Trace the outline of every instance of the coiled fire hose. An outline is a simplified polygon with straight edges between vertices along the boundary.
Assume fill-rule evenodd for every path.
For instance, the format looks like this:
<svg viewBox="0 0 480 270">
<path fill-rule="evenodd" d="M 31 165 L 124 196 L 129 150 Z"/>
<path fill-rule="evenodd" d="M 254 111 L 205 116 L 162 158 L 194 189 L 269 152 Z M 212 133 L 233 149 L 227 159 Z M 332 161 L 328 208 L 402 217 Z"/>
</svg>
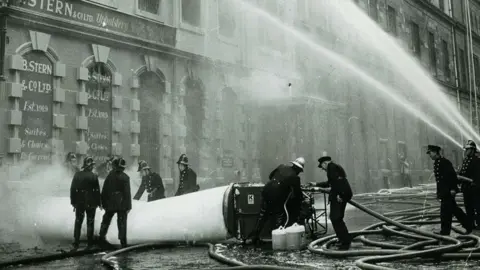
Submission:
<svg viewBox="0 0 480 270">
<path fill-rule="evenodd" d="M 420 207 L 390 212 L 382 215 L 368 208 L 354 200 L 350 201 L 351 205 L 383 221 L 359 231 L 350 232 L 351 236 L 365 245 L 375 247 L 376 249 L 351 250 L 343 251 L 328 249 L 336 241 L 335 236 L 328 236 L 312 242 L 308 246 L 308 250 L 313 253 L 330 257 L 343 258 L 364 256 L 354 262 L 360 269 L 394 269 L 384 266 L 380 266 L 375 264 L 415 258 L 431 258 L 439 260 L 464 260 L 480 258 L 480 238 L 474 235 L 462 235 L 455 238 L 433 234 L 429 232 L 417 229 L 412 226 L 432 224 L 438 224 L 438 207 L 426 201 L 434 201 L 435 197 L 428 194 L 389 194 L 364 194 L 355 197 L 359 200 L 368 199 L 393 204 L 419 204 L 414 199 L 424 199 L 424 207 Z M 247 265 L 234 259 L 222 255 L 216 251 L 216 246 L 212 244 L 201 244 L 197 243 L 192 246 L 207 246 L 209 256 L 220 262 L 233 267 L 223 268 L 208 268 L 212 269 L 298 269 L 269 265 Z M 33 264 L 91 254 L 102 251 L 98 250 L 84 250 L 24 259 L 0 264 L 0 268 L 18 265 Z M 158 243 L 138 245 L 114 251 L 103 256 L 101 260 L 104 265 L 114 269 L 119 269 L 119 265 L 115 260 L 115 256 L 130 251 L 154 248 L 166 248 L 175 246 L 179 243 L 164 243 Z M 403 245 L 377 241 L 365 238 L 369 235 L 395 236 L 415 240 L 415 244 Z M 454 231 L 461 232 L 454 227 Z M 409 201 L 400 201 L 407 198 Z"/>
</svg>

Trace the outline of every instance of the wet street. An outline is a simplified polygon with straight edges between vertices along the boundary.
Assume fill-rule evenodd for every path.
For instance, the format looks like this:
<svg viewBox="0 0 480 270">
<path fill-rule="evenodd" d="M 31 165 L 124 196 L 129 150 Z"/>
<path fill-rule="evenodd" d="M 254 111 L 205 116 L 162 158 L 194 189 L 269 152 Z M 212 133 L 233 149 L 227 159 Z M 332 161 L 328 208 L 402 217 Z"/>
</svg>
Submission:
<svg viewBox="0 0 480 270">
<path fill-rule="evenodd" d="M 306 251 L 289 252 L 279 251 L 272 251 L 267 248 L 262 249 L 250 247 L 244 247 L 237 245 L 217 246 L 217 252 L 227 257 L 249 264 L 264 264 L 284 266 L 300 269 L 357 269 L 354 264 L 354 258 L 342 259 L 329 258 Z M 115 259 L 121 269 L 207 269 L 222 266 L 221 264 L 209 258 L 207 248 L 197 247 L 181 247 L 152 250 L 134 251 L 120 255 Z M 104 269 L 99 258 L 106 253 L 101 253 L 94 255 L 57 261 L 35 265 L 18 267 L 15 269 L 55 269 L 59 270 Z M 424 260 L 410 260 L 406 262 L 396 262 L 392 264 L 379 264 L 400 269 L 473 269 L 480 266 L 477 261 L 457 261 L 439 262 Z M 359 230 L 377 221 L 373 218 L 350 206 L 347 211 L 347 225 L 351 231 Z M 410 208 L 404 205 L 395 207 L 383 205 L 377 205 L 371 208 L 381 212 Z M 363 243 L 354 242 L 351 249 L 364 249 Z M 382 236 L 372 236 L 368 238 L 380 241 L 388 241 Z M 422 227 L 427 230 L 433 230 L 434 226 Z M 332 230 L 329 225 L 329 234 Z M 391 242 L 392 238 L 387 240 Z"/>
</svg>

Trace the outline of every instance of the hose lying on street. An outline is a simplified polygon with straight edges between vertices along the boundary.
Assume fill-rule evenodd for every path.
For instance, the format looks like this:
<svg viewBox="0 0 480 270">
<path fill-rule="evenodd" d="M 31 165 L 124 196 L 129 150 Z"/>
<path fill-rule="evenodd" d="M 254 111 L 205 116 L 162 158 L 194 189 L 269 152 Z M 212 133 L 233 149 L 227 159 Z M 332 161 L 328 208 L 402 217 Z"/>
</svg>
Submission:
<svg viewBox="0 0 480 270">
<path fill-rule="evenodd" d="M 27 265 L 43 263 L 51 261 L 61 260 L 74 257 L 78 257 L 88 255 L 94 254 L 105 250 L 103 249 L 96 248 L 94 249 L 83 250 L 69 251 L 64 251 L 59 253 L 47 255 L 37 256 L 24 258 L 5 262 L 0 262 L 0 269 L 11 267 L 23 265 Z"/>
<path fill-rule="evenodd" d="M 209 269 L 251 269 L 288 270 L 292 270 L 297 268 L 291 268 L 278 266 L 266 265 L 249 265 L 227 257 L 217 253 L 215 249 L 215 245 L 209 243 L 205 244 L 197 243 L 191 246 L 197 246 L 208 247 L 208 253 L 211 258 L 223 264 L 231 266 L 232 267 L 208 268 Z M 160 243 L 142 244 L 133 246 L 117 250 L 113 252 L 105 254 L 101 259 L 102 264 L 112 269 L 119 269 L 118 264 L 115 260 L 114 256 L 132 251 L 138 251 L 146 249 L 157 249 L 173 247 L 177 246 L 175 243 L 163 242 L 158 242 Z"/>
</svg>

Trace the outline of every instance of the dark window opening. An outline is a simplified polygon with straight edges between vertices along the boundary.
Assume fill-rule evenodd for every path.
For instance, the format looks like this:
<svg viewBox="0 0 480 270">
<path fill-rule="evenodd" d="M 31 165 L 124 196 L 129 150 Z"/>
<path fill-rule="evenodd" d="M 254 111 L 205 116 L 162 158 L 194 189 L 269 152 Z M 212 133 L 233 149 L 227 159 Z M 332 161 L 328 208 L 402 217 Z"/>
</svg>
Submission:
<svg viewBox="0 0 480 270">
<path fill-rule="evenodd" d="M 415 56 L 419 59 L 421 58 L 421 47 L 420 30 L 418 24 L 414 23 L 415 22 L 410 22 L 411 30 L 411 43 L 413 52 Z"/>
<path fill-rule="evenodd" d="M 201 25 L 201 5 L 202 1 L 196 0 L 182 0 L 182 21 L 186 22 L 194 26 L 200 27 Z"/>
<path fill-rule="evenodd" d="M 186 110 L 185 124 L 186 126 L 186 133 L 185 142 L 187 154 L 189 161 L 191 167 L 199 169 L 200 161 L 201 139 L 203 135 L 203 124 L 205 119 L 204 98 L 204 90 L 203 83 L 199 80 L 188 77 L 185 83 L 186 91 L 186 95 L 184 98 L 184 103 Z"/>
<path fill-rule="evenodd" d="M 479 57 L 476 55 L 474 55 L 473 59 L 474 67 L 475 73 L 474 71 L 475 77 L 475 84 L 476 86 L 480 86 L 480 66 Z"/>
<path fill-rule="evenodd" d="M 466 69 L 466 63 L 465 54 L 463 49 L 459 49 L 459 64 L 460 82 L 460 86 L 465 88 L 467 80 Z"/>
<path fill-rule="evenodd" d="M 219 32 L 222 36 L 229 37 L 233 37 L 235 33 L 236 26 L 235 21 L 235 15 L 233 11 L 232 0 L 218 0 L 218 14 Z"/>
<path fill-rule="evenodd" d="M 437 60 L 435 44 L 435 38 L 433 33 L 429 31 L 428 36 L 428 43 L 430 55 L 430 66 L 431 70 L 435 76 L 437 73 Z"/>
<path fill-rule="evenodd" d="M 442 43 L 443 64 L 443 66 L 444 75 L 447 79 L 450 78 L 450 66 L 449 68 L 450 60 L 449 53 L 448 44 L 447 42 L 443 40 Z"/>
<path fill-rule="evenodd" d="M 377 0 L 369 0 L 369 12 L 370 16 L 373 20 L 378 21 L 378 13 L 377 4 Z"/>
<path fill-rule="evenodd" d="M 160 2 L 160 0 L 138 0 L 138 9 L 143 11 L 157 15 L 159 14 Z"/>
<path fill-rule="evenodd" d="M 396 11 L 393 7 L 389 6 L 388 5 L 387 12 L 387 29 L 393 36 L 397 36 L 397 24 L 396 15 Z"/>
</svg>

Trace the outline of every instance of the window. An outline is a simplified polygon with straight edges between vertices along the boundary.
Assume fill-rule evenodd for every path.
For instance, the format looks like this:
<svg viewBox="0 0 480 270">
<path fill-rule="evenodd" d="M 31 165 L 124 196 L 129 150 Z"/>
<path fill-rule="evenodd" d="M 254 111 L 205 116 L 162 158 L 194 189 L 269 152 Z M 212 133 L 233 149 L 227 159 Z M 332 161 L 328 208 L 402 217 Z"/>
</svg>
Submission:
<svg viewBox="0 0 480 270">
<path fill-rule="evenodd" d="M 435 76 L 437 73 L 437 61 L 435 43 L 435 38 L 433 33 L 429 31 L 428 36 L 428 43 L 430 55 L 430 66 L 431 70 Z"/>
<path fill-rule="evenodd" d="M 233 6 L 232 1 L 234 0 L 218 0 L 218 16 L 219 30 L 218 30 L 220 35 L 230 38 L 234 37 L 235 33 L 236 26 L 235 21 L 235 14 L 233 11 Z"/>
<path fill-rule="evenodd" d="M 377 4 L 377 0 L 369 0 L 369 12 L 370 16 L 373 20 L 378 21 L 378 13 Z"/>
<path fill-rule="evenodd" d="M 420 60 L 421 56 L 421 44 L 419 27 L 414 21 L 410 22 L 411 30 L 411 42 L 412 48 L 414 55 L 418 57 Z"/>
<path fill-rule="evenodd" d="M 200 27 L 201 27 L 201 13 L 202 1 L 200 0 L 180 0 L 182 1 L 181 6 L 182 17 L 182 21 L 187 23 L 193 26 Z"/>
<path fill-rule="evenodd" d="M 258 27 L 260 44 L 270 48 L 275 49 L 279 51 L 285 51 L 285 45 L 284 34 L 275 27 L 269 22 L 259 18 L 259 24 L 262 27 Z M 278 19 L 283 21 L 284 15 L 284 10 L 281 1 L 259 0 L 259 7 L 262 7 L 267 12 L 278 18 Z"/>
<path fill-rule="evenodd" d="M 460 82 L 460 86 L 465 88 L 467 79 L 466 78 L 466 63 L 465 54 L 463 49 L 459 49 L 459 68 Z"/>
<path fill-rule="evenodd" d="M 450 78 L 450 69 L 449 64 L 450 64 L 448 44 L 444 39 L 442 42 L 443 66 L 443 69 L 444 75 L 446 78 Z"/>
<path fill-rule="evenodd" d="M 474 55 L 473 58 L 474 67 L 475 73 L 474 71 L 475 77 L 475 85 L 478 87 L 480 87 L 480 66 L 479 57 L 476 55 Z"/>
<path fill-rule="evenodd" d="M 138 9 L 142 11 L 157 15 L 159 14 L 160 2 L 160 0 L 138 0 Z"/>
<path fill-rule="evenodd" d="M 397 36 L 397 24 L 396 15 L 396 11 L 393 7 L 389 6 L 388 5 L 387 12 L 387 31 L 391 33 L 393 36 Z"/>
<path fill-rule="evenodd" d="M 439 7 L 443 12 L 445 9 L 444 0 L 439 0 Z"/>
</svg>

